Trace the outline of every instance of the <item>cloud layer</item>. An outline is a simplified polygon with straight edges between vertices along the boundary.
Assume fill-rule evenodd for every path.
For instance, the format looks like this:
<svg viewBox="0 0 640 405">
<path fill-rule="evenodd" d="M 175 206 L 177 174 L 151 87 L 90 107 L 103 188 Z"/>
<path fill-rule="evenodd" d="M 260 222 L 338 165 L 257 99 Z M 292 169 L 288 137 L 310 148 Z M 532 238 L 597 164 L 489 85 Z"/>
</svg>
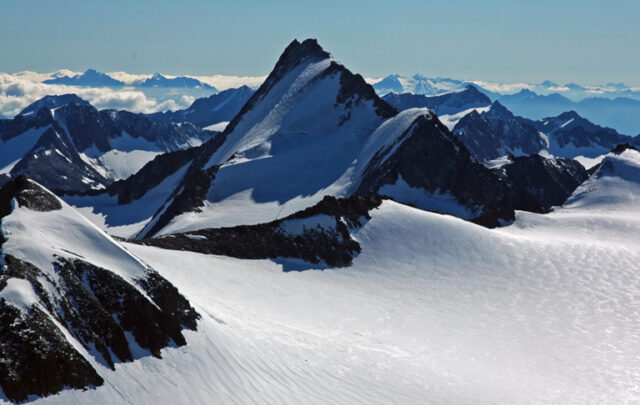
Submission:
<svg viewBox="0 0 640 405">
<path fill-rule="evenodd" d="M 186 108 L 198 97 L 207 96 L 202 91 L 186 89 L 142 89 L 131 87 L 118 88 L 96 87 L 83 87 L 43 84 L 44 80 L 65 75 L 72 76 L 79 73 L 67 70 L 62 70 L 50 73 L 41 73 L 26 71 L 12 74 L 6 73 L 0 73 L 0 116 L 9 118 L 15 116 L 24 108 L 33 102 L 47 95 L 57 95 L 73 93 L 88 101 L 98 109 L 114 109 L 148 113 L 159 111 L 174 110 Z M 196 77 L 220 90 L 247 85 L 254 87 L 260 85 L 265 77 L 247 77 L 215 75 Z M 130 83 L 152 76 L 131 74 L 124 72 L 111 72 L 113 77 L 126 83 Z"/>
</svg>

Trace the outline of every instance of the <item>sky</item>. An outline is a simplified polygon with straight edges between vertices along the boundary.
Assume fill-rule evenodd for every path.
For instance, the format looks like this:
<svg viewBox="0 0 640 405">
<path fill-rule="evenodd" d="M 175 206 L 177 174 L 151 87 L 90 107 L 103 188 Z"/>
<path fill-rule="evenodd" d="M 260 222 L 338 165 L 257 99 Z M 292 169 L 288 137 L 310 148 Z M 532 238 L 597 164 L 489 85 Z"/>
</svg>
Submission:
<svg viewBox="0 0 640 405">
<path fill-rule="evenodd" d="M 64 68 L 79 71 L 94 68 L 101 71 L 203 75 L 223 74 L 260 76 L 268 74 L 281 52 L 292 39 L 317 38 L 322 46 L 350 69 L 367 77 L 380 77 L 393 73 L 407 75 L 416 73 L 461 79 L 507 82 L 534 82 L 548 79 L 561 83 L 598 84 L 623 81 L 628 85 L 640 85 L 640 2 L 628 0 L 597 1 L 591 0 L 483 1 L 341 0 L 306 1 L 302 0 L 260 1 L 238 0 L 229 1 L 123 0 L 96 1 L 46 0 L 0 0 L 0 71 L 13 73 L 24 70 L 48 72 Z"/>
</svg>

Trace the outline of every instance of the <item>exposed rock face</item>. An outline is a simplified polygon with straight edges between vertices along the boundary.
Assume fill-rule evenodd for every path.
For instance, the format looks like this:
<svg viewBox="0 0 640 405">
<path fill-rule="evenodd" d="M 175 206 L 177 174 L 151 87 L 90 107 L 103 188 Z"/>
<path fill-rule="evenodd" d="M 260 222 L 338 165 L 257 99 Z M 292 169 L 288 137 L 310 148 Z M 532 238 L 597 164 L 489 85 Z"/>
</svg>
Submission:
<svg viewBox="0 0 640 405">
<path fill-rule="evenodd" d="M 537 155 L 517 157 L 510 157 L 511 163 L 504 165 L 498 172 L 502 171 L 512 186 L 516 193 L 522 194 L 526 193 L 533 196 L 540 207 L 541 212 L 548 211 L 551 207 L 562 205 L 578 186 L 588 178 L 589 174 L 581 164 L 572 159 L 554 158 L 547 158 Z"/>
<path fill-rule="evenodd" d="M 63 334 L 45 313 L 36 306 L 31 307 L 27 313 L 0 300 L 0 356 L 2 363 L 0 370 L 0 385 L 5 395 L 9 400 L 17 402 L 26 401 L 30 395 L 44 396 L 56 393 L 65 388 L 84 389 L 102 385 L 104 381 L 86 359 L 75 350 Z M 0 287 L 4 288 L 1 281 Z"/>
<path fill-rule="evenodd" d="M 24 401 L 31 395 L 43 396 L 57 392 L 64 388 L 89 388 L 101 385 L 103 380 L 95 363 L 113 369 L 115 363 L 133 361 L 142 354 L 132 352 L 133 344 L 152 355 L 160 358 L 161 349 L 173 344 L 182 346 L 186 344 L 182 329 L 196 330 L 199 315 L 177 289 L 152 269 L 143 266 L 138 277 L 128 281 L 113 271 L 95 265 L 75 254 L 68 257 L 54 255 L 49 266 L 37 266 L 28 260 L 15 257 L 7 247 L 15 233 L 3 231 L 4 238 L 0 241 L 2 270 L 0 274 L 0 357 L 5 365 L 0 370 L 0 387 L 11 401 Z M 32 212 L 27 215 L 50 215 L 65 209 L 57 197 L 39 185 L 21 176 L 7 183 L 0 191 L 0 217 L 4 221 L 12 215 L 12 199 L 21 208 Z M 32 249 L 37 248 L 39 241 L 34 240 Z M 85 351 L 77 350 L 74 345 L 81 345 Z M 103 237 L 106 244 L 116 243 Z"/>
<path fill-rule="evenodd" d="M 204 203 L 208 191 L 218 167 L 216 166 L 207 169 L 203 168 L 207 160 L 220 146 L 224 140 L 224 136 L 218 136 L 201 146 L 183 179 L 180 186 L 175 190 L 169 198 L 155 215 L 153 220 L 140 233 L 140 237 L 151 236 L 160 230 L 170 222 L 173 217 L 185 212 L 198 212 Z"/>
<path fill-rule="evenodd" d="M 594 157 L 607 152 L 616 145 L 626 143 L 639 145 L 639 138 L 620 134 L 614 129 L 600 126 L 592 123 L 579 115 L 574 111 L 570 111 L 561 114 L 555 117 L 544 118 L 533 122 L 537 129 L 545 133 L 553 143 L 550 150 L 554 155 L 570 157 L 578 151 L 586 156 Z"/>
<path fill-rule="evenodd" d="M 19 205 L 35 211 L 49 211 L 61 209 L 61 205 L 58 199 L 52 194 L 37 184 L 31 181 L 24 176 L 19 176 L 0 189 L 0 219 L 11 212 L 11 199 L 16 199 Z"/>
<path fill-rule="evenodd" d="M 188 250 L 210 254 L 218 254 L 247 259 L 256 259 L 297 258 L 313 264 L 325 264 L 332 267 L 342 267 L 351 265 L 353 257 L 360 252 L 360 246 L 350 235 L 349 230 L 363 225 L 362 221 L 370 219 L 369 211 L 379 206 L 383 200 L 380 196 L 355 196 L 345 199 L 337 199 L 333 197 L 326 197 L 316 205 L 285 218 L 268 223 L 248 226 L 239 226 L 228 228 L 204 229 L 189 233 L 174 234 L 170 236 L 140 240 L 139 243 L 171 249 Z"/>
<path fill-rule="evenodd" d="M 455 126 L 452 131 L 476 159 L 483 161 L 494 159 L 508 154 L 521 155 L 535 154 L 548 148 L 548 144 L 537 128 L 526 120 L 516 117 L 496 101 L 487 112 L 480 114 L 474 111 L 464 116 Z"/>
<path fill-rule="evenodd" d="M 142 115 L 122 111 L 98 110 L 73 94 L 42 99 L 27 108 L 28 114 L 18 116 L 11 120 L 0 120 L 0 140 L 14 143 L 10 145 L 4 145 L 0 142 L 0 147 L 14 148 L 14 144 L 25 144 L 27 149 L 11 151 L 16 156 L 6 156 L 2 162 L 3 168 L 13 177 L 24 174 L 53 190 L 82 191 L 94 188 L 103 188 L 122 176 L 122 170 L 129 170 L 127 160 L 122 160 L 127 153 L 140 150 L 156 154 L 184 149 L 201 144 L 210 138 L 214 133 L 203 130 L 189 123 L 178 124 L 156 120 Z M 102 159 L 107 152 L 114 152 L 111 157 Z M 70 99 L 71 103 L 58 105 Z M 50 106 L 56 106 L 53 114 Z M 39 107 L 36 111 L 28 109 Z"/>
<path fill-rule="evenodd" d="M 377 113 L 380 117 L 390 118 L 397 114 L 398 110 L 378 97 L 372 87 L 366 83 L 364 79 L 361 75 L 353 73 L 337 62 L 333 61 L 328 69 L 325 70 L 324 77 L 339 74 L 340 76 L 340 88 L 336 98 L 336 103 L 344 105 L 348 111 L 353 105 L 368 100 L 372 101 Z M 345 120 L 350 118 L 350 116 L 345 116 Z"/>
<path fill-rule="evenodd" d="M 190 122 L 197 126 L 204 127 L 221 122 L 230 121 L 234 118 L 253 94 L 254 90 L 245 85 L 238 88 L 228 89 L 204 98 L 200 98 L 194 101 L 192 105 L 183 110 L 154 113 L 149 115 L 152 118 L 165 121 L 176 122 Z"/>
<path fill-rule="evenodd" d="M 489 106 L 492 102 L 486 95 L 482 93 L 474 86 L 468 85 L 465 90 L 457 92 L 452 92 L 435 96 L 426 96 L 421 94 L 405 93 L 400 94 L 392 93 L 387 94 L 381 98 L 398 109 L 403 110 L 410 108 L 429 108 L 439 115 L 455 114 L 468 109 Z"/>
<path fill-rule="evenodd" d="M 315 60 L 322 60 L 332 56 L 320 46 L 315 39 L 308 39 L 301 43 L 295 40 L 290 43 L 278 60 L 274 68 L 260 87 L 249 99 L 235 117 L 226 128 L 223 134 L 228 134 L 232 132 L 245 114 L 253 108 L 271 89 L 274 85 L 284 77 L 284 75 L 293 69 L 306 59 Z"/>
<path fill-rule="evenodd" d="M 44 107 L 48 109 L 52 109 L 57 108 L 63 106 L 67 104 L 74 103 L 82 105 L 89 105 L 89 102 L 81 98 L 75 94 L 66 94 L 62 95 L 52 95 L 46 96 L 41 99 L 34 102 L 28 106 L 23 109 L 19 114 L 23 116 L 32 113 L 36 113 Z"/>
<path fill-rule="evenodd" d="M 384 184 L 396 184 L 400 175 L 410 187 L 422 189 L 431 194 L 438 192 L 448 192 L 475 214 L 471 219 L 488 226 L 498 226 L 498 218 L 513 219 L 514 197 L 506 180 L 500 178 L 481 164 L 474 162 L 466 149 L 435 116 L 420 116 L 405 132 L 398 142 L 387 149 L 378 152 L 365 172 L 357 192 L 359 194 L 376 194 Z"/>
<path fill-rule="evenodd" d="M 203 146 L 167 153 L 158 156 L 148 163 L 139 171 L 126 179 L 117 181 L 113 183 L 104 190 L 93 194 L 106 193 L 111 196 L 118 195 L 118 204 L 126 204 L 141 197 L 148 191 L 156 186 L 167 177 L 173 174 L 179 169 L 196 157 Z"/>
</svg>

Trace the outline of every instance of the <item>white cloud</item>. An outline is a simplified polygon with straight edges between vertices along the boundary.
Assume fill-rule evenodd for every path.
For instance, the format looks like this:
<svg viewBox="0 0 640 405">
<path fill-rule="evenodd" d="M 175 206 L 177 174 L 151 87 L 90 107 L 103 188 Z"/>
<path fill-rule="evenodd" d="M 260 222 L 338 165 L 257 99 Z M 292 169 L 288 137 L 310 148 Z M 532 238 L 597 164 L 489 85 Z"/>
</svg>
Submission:
<svg viewBox="0 0 640 405">
<path fill-rule="evenodd" d="M 565 92 L 570 91 L 570 88 L 569 88 L 565 86 L 557 86 L 555 87 L 549 87 L 548 90 L 554 92 Z"/>
<path fill-rule="evenodd" d="M 214 87 L 219 90 L 225 90 L 231 88 L 241 87 L 242 85 L 246 85 L 250 87 L 256 87 L 261 85 L 267 77 L 265 76 L 236 76 L 214 75 L 212 76 L 190 76 Z"/>
<path fill-rule="evenodd" d="M 123 82 L 127 84 L 132 84 L 136 82 L 144 81 L 152 76 L 152 74 L 133 74 L 121 71 L 111 72 L 105 73 L 115 79 Z"/>
<path fill-rule="evenodd" d="M 505 94 L 510 93 L 515 93 L 523 89 L 527 89 L 532 90 L 532 85 L 525 83 L 498 83 L 482 81 L 471 81 L 471 82 L 485 89 L 493 92 Z"/>
<path fill-rule="evenodd" d="M 49 85 L 40 82 L 44 79 L 51 78 L 53 74 L 40 74 L 32 72 L 21 72 L 17 74 L 0 73 L 0 115 L 7 117 L 12 117 L 16 115 L 25 107 L 37 100 L 47 95 L 56 95 L 74 93 L 86 100 L 99 109 L 109 108 L 114 109 L 123 109 L 134 112 L 143 112 L 147 113 L 172 109 L 179 109 L 188 107 L 194 100 L 192 96 L 179 93 L 172 94 L 168 92 L 160 98 L 151 97 L 139 90 L 129 87 L 119 89 L 102 87 L 102 88 L 68 86 L 64 85 Z"/>
</svg>

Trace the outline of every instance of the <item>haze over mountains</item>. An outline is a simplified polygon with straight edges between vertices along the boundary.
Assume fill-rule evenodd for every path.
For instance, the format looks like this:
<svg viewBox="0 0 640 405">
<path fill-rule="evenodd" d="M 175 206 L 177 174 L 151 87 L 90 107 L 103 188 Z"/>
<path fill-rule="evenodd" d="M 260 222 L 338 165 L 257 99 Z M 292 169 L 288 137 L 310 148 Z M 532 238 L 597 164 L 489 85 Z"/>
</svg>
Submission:
<svg viewBox="0 0 640 405">
<path fill-rule="evenodd" d="M 38 74 L 31 72 L 24 72 L 12 75 L 4 74 L 0 86 L 0 114 L 10 118 L 19 112 L 18 105 L 22 108 L 37 99 L 21 100 L 26 96 L 33 94 L 33 87 L 46 85 L 45 94 L 79 93 L 100 108 L 123 108 L 131 111 L 148 113 L 187 108 L 195 99 L 205 97 L 217 91 L 247 85 L 255 89 L 265 77 L 205 76 L 172 76 L 156 73 L 152 75 L 138 75 L 122 72 L 104 73 L 89 69 L 83 73 L 60 71 L 49 74 Z M 410 93 L 431 96 L 462 90 L 469 85 L 473 85 L 492 100 L 498 100 L 515 114 L 534 119 L 557 115 L 572 109 L 597 124 L 614 128 L 622 133 L 633 135 L 640 133 L 640 90 L 621 83 L 611 83 L 585 86 L 573 83 L 559 84 L 548 80 L 540 83 L 497 83 L 474 80 L 459 80 L 447 78 L 431 78 L 419 73 L 410 77 L 393 74 L 380 79 L 367 79 L 381 97 L 388 93 Z M 31 91 L 19 90 L 25 86 L 25 78 Z M 62 90 L 51 86 L 65 86 Z M 72 90 L 78 86 L 81 90 Z"/>
<path fill-rule="evenodd" d="M 446 79 L 389 77 L 371 86 L 312 39 L 291 41 L 259 87 L 238 86 L 218 92 L 190 79 L 154 76 L 139 84 L 157 91 L 198 87 L 209 92 L 172 111 L 133 111 L 105 108 L 83 97 L 88 88 L 112 89 L 124 81 L 93 71 L 58 78 L 73 92 L 42 97 L 0 123 L 0 357 L 0 401 L 36 401 L 44 403 L 406 403 L 632 403 L 638 400 L 638 356 L 640 229 L 640 139 L 600 125 L 573 109 L 532 117 L 509 105 L 543 109 L 528 91 L 498 97 L 477 84 Z"/>
</svg>

